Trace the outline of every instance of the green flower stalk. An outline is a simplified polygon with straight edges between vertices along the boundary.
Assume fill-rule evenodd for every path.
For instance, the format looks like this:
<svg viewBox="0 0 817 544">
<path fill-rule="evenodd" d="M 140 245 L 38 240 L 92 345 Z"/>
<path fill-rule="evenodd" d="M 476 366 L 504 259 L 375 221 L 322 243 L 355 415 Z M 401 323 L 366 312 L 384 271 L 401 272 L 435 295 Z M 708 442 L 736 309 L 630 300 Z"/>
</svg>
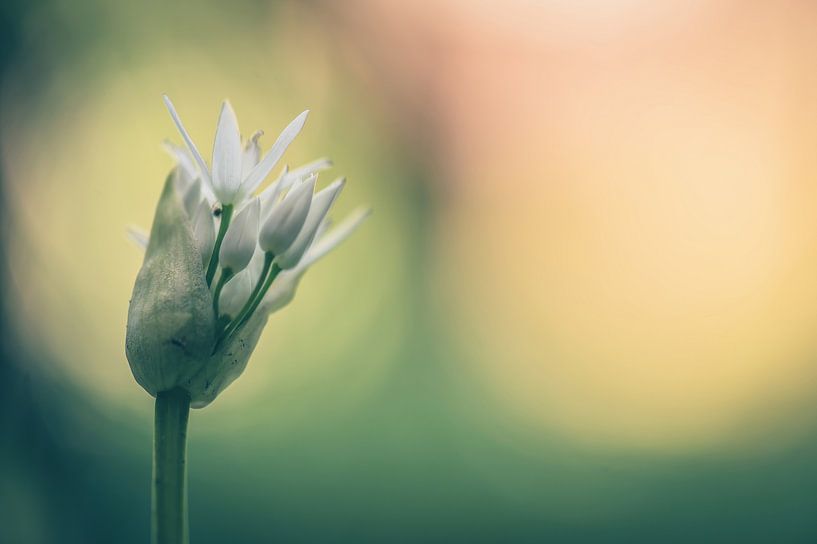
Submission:
<svg viewBox="0 0 817 544">
<path fill-rule="evenodd" d="M 360 209 L 330 230 L 327 215 L 346 182 L 341 178 L 316 193 L 317 173 L 332 166 L 325 158 L 292 170 L 286 169 L 264 189 L 260 188 L 305 123 L 308 111 L 301 114 L 285 128 L 268 152 L 262 158 L 259 144 L 260 130 L 243 144 L 235 114 L 225 100 L 217 124 L 211 167 L 206 164 L 168 97 L 163 98 L 187 148 L 165 144 L 178 163 L 165 182 L 149 236 L 133 228 L 129 236 L 145 250 L 144 262 L 138 274 L 129 307 L 125 351 L 135 380 L 156 399 L 152 499 L 152 540 L 155 544 L 188 543 L 186 452 L 186 437 L 189 409 L 207 406 L 244 371 L 270 314 L 291 302 L 301 278 L 309 267 L 349 236 L 370 213 Z"/>
</svg>

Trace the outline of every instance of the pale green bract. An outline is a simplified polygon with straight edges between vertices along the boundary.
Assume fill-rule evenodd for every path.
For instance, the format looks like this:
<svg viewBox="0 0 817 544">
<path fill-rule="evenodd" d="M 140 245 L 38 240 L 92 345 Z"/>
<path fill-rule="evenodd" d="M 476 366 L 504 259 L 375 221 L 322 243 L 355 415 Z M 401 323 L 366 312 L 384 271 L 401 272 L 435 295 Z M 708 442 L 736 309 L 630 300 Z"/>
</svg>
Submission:
<svg viewBox="0 0 817 544">
<path fill-rule="evenodd" d="M 142 267 L 137 277 L 129 307 L 126 340 L 126 354 L 135 379 L 150 395 L 177 387 L 187 390 L 191 397 L 191 406 L 199 408 L 207 405 L 242 373 L 267 321 L 267 312 L 256 312 L 243 327 L 214 353 L 215 338 L 215 318 L 212 307 L 212 295 L 206 284 L 200 256 L 189 220 L 184 210 L 173 179 L 180 174 L 177 168 L 168 177 L 157 208 Z"/>
</svg>

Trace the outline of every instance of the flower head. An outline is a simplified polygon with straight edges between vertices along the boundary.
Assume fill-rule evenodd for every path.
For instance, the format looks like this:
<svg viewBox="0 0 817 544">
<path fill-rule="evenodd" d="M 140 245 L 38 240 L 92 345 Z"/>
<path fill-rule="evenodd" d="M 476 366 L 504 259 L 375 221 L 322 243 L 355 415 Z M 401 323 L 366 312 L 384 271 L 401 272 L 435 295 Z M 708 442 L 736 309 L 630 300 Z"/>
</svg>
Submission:
<svg viewBox="0 0 817 544">
<path fill-rule="evenodd" d="M 259 131 L 242 144 L 235 113 L 228 102 L 223 103 L 217 125 L 211 167 L 207 165 L 183 125 L 171 101 L 165 95 L 164 100 L 187 148 L 168 143 L 164 145 L 178 163 L 165 183 L 149 236 L 134 228 L 128 231 L 132 240 L 145 249 L 145 258 L 135 284 L 128 315 L 126 353 L 135 378 L 151 395 L 178 387 L 188 390 L 193 408 L 207 405 L 243 371 L 270 313 L 291 302 L 300 279 L 309 267 L 350 235 L 368 215 L 368 210 L 358 210 L 334 229 L 329 229 L 327 215 L 346 182 L 342 178 L 316 193 L 317 172 L 332 166 L 325 158 L 292 170 L 286 168 L 268 187 L 255 194 L 305 123 L 306 111 L 289 124 L 262 158 Z"/>
</svg>

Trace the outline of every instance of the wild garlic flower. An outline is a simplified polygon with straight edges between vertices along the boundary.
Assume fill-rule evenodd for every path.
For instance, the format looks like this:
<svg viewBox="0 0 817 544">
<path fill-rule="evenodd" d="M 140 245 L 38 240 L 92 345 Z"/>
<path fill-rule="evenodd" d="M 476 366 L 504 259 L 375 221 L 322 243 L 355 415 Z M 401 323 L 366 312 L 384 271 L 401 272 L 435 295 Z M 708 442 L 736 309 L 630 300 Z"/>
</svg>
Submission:
<svg viewBox="0 0 817 544">
<path fill-rule="evenodd" d="M 135 379 L 152 395 L 179 387 L 189 392 L 192 407 L 204 407 L 242 373 L 270 314 L 291 302 L 301 278 L 308 268 L 350 235 L 368 215 L 370 210 L 358 210 L 332 229 L 327 215 L 346 182 L 341 178 L 315 193 L 318 173 L 332 166 L 330 161 L 321 159 L 295 169 L 285 168 L 275 181 L 258 193 L 259 188 L 302 128 L 309 112 L 303 112 L 284 129 L 269 151 L 261 157 L 260 130 L 242 144 L 237 119 L 228 101 L 223 103 L 217 126 L 210 168 L 186 130 L 170 99 L 163 98 L 187 148 L 165 142 L 165 146 L 178 163 L 167 179 L 149 236 L 134 228 L 128 233 L 133 241 L 145 249 L 144 262 L 136 280 L 128 314 L 126 353 Z"/>
</svg>

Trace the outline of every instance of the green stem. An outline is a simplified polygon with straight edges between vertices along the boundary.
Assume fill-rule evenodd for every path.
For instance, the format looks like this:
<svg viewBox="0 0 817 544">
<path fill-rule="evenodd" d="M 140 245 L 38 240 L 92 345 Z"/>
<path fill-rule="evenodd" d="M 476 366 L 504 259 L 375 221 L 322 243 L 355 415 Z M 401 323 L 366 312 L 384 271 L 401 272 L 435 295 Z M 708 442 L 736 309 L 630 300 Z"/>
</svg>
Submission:
<svg viewBox="0 0 817 544">
<path fill-rule="evenodd" d="M 151 504 L 152 525 L 151 540 L 152 544 L 188 544 L 189 536 L 187 500 L 186 438 L 190 401 L 189 394 L 181 388 L 157 393 L 155 407 L 154 447 Z"/>
<path fill-rule="evenodd" d="M 247 320 L 248 320 L 260 304 L 273 281 L 282 270 L 277 264 L 273 264 L 268 276 L 262 288 L 253 301 L 251 306 L 242 318 L 242 321 L 236 325 L 235 329 L 241 326 Z"/>
<path fill-rule="evenodd" d="M 224 286 L 234 275 L 230 268 L 224 268 L 214 290 L 213 299 L 213 305 L 214 313 L 217 319 L 219 316 L 219 300 L 221 292 Z"/>
<path fill-rule="evenodd" d="M 206 274 L 206 279 L 208 287 L 210 286 L 215 275 L 218 263 L 220 250 L 224 237 L 226 234 L 233 212 L 233 205 L 224 204 L 222 208 L 221 218 L 219 228 L 212 253 L 210 257 Z"/>
<path fill-rule="evenodd" d="M 266 252 L 263 266 L 253 290 L 242 308 L 237 314 L 235 318 L 228 326 L 225 330 L 229 330 L 231 326 L 239 322 L 251 306 L 253 301 L 257 296 L 263 287 L 266 277 L 274 259 L 274 255 L 270 252 Z"/>
<path fill-rule="evenodd" d="M 234 320 L 228 326 L 222 335 L 214 348 L 214 352 L 219 348 L 222 342 L 228 338 L 247 321 L 260 304 L 273 281 L 281 270 L 275 263 L 273 265 L 274 255 L 268 251 L 265 255 L 265 263 L 256 286 L 242 309 Z"/>
</svg>

